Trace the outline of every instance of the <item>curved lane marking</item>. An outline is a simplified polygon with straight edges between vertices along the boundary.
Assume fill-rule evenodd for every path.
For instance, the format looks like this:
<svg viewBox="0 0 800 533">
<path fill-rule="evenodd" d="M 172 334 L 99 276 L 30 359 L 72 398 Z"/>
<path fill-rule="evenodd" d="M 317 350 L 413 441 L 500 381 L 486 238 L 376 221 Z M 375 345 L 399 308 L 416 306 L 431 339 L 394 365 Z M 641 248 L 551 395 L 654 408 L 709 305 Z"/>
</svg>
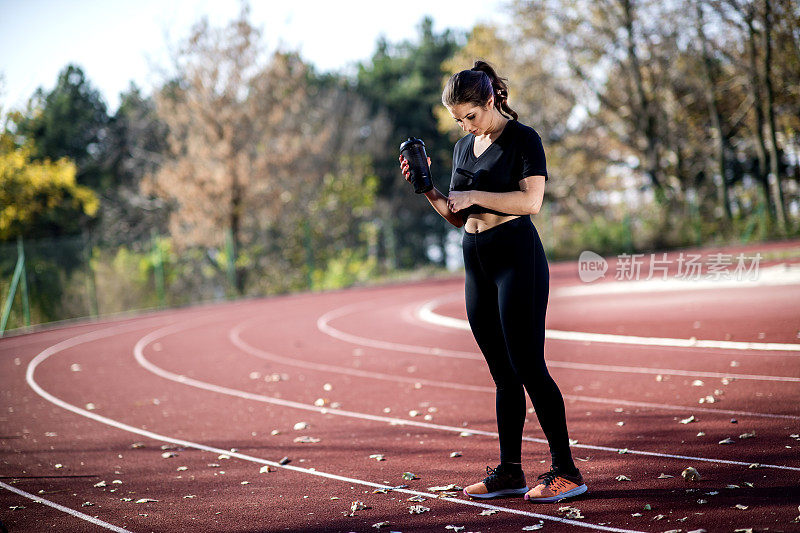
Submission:
<svg viewBox="0 0 800 533">
<path fill-rule="evenodd" d="M 281 364 L 323 372 L 343 374 L 356 377 L 422 385 L 452 389 L 462 391 L 469 391 L 489 393 L 496 393 L 495 387 L 474 385 L 389 374 L 321 363 L 316 363 L 300 359 L 282 356 L 261 349 L 249 344 L 241 338 L 241 332 L 253 323 L 264 319 L 257 317 L 241 323 L 230 330 L 228 336 L 233 345 L 241 350 L 261 359 Z M 602 398 L 578 395 L 563 394 L 564 399 L 596 403 L 667 410 L 701 412 L 719 414 L 781 419 L 800 420 L 800 416 L 719 409 L 633 401 L 609 398 Z"/>
<path fill-rule="evenodd" d="M 330 325 L 331 320 L 354 312 L 354 308 L 364 307 L 365 303 L 358 303 L 337 308 L 322 315 L 317 321 L 317 326 L 320 331 L 340 340 L 358 345 L 387 350 L 443 357 L 478 360 L 484 360 L 479 353 L 397 343 L 368 338 L 344 332 Z M 800 377 L 761 375 L 699 371 L 689 371 L 674 369 L 592 364 L 553 360 L 547 359 L 547 367 L 563 368 L 576 370 L 659 375 L 667 375 L 716 378 L 730 378 L 763 381 L 788 382 L 800 382 Z M 444 317 L 448 319 L 459 320 L 451 317 Z"/>
<path fill-rule="evenodd" d="M 800 344 L 792 343 L 772 343 L 708 340 L 650 337 L 582 332 L 545 329 L 545 337 L 557 340 L 580 342 L 594 342 L 620 344 L 691 348 L 708 348 L 753 351 L 781 351 L 800 352 Z M 437 313 L 432 310 L 446 301 L 450 301 L 452 297 L 444 297 L 428 301 L 417 310 L 417 315 L 420 320 L 429 323 L 456 329 L 471 331 L 468 321 L 466 320 Z"/>
<path fill-rule="evenodd" d="M 333 409 L 239 390 L 213 384 L 171 372 L 157 366 L 145 358 L 143 352 L 145 346 L 157 339 L 182 330 L 191 328 L 191 325 L 184 324 L 177 327 L 171 326 L 157 330 L 140 339 L 134 348 L 134 356 L 138 363 L 151 372 L 168 380 L 209 391 L 255 401 L 313 412 L 387 423 L 391 425 L 412 426 L 458 433 L 467 433 L 497 438 L 499 433 L 488 431 L 443 425 L 338 409 Z M 754 463 L 692 456 L 687 456 L 639 450 L 623 449 L 604 446 L 577 443 L 571 447 L 610 452 L 685 460 L 692 460 L 713 463 L 749 466 Z M 795 471 L 800 471 L 800 467 L 765 464 L 759 463 L 761 467 Z M 548 444 L 547 440 L 523 436 L 523 440 L 537 443 Z"/>
<path fill-rule="evenodd" d="M 582 522 L 559 517 L 529 512 L 472 501 L 446 497 L 439 497 L 435 494 L 391 487 L 386 485 L 290 465 L 283 465 L 276 462 L 241 453 L 163 435 L 123 423 L 97 414 L 68 403 L 45 391 L 35 380 L 34 376 L 36 368 L 49 357 L 65 349 L 87 342 L 115 335 L 118 331 L 102 331 L 78 336 L 61 342 L 42 351 L 29 363 L 26 373 L 26 381 L 37 394 L 54 404 L 66 410 L 118 429 L 156 440 L 216 454 L 224 454 L 254 463 L 354 484 L 376 488 L 392 488 L 393 492 L 397 492 L 451 502 L 483 509 L 489 509 L 596 530 L 618 533 L 647 533 L 637 530 L 629 530 Z M 138 341 L 135 348 L 137 361 L 154 367 L 141 355 L 141 350 L 150 342 L 170 333 L 190 328 L 184 323 L 176 328 L 174 324 L 150 333 Z M 167 375 L 171 375 L 167 379 L 195 386 L 201 382 L 180 376 L 157 369 Z M 208 384 L 204 384 L 202 388 L 215 387 Z M 269 403 L 280 403 L 280 401 L 272 401 Z M 309 410 L 320 410 L 313 408 Z M 118 328 L 108 328 L 114 330 Z"/>
</svg>

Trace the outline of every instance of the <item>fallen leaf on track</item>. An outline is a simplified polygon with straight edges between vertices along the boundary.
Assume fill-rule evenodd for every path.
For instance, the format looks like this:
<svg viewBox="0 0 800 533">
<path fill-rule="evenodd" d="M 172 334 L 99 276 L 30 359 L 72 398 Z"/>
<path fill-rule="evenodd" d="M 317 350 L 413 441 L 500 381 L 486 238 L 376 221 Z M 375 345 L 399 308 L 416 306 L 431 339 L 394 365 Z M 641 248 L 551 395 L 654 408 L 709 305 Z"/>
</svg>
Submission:
<svg viewBox="0 0 800 533">
<path fill-rule="evenodd" d="M 265 465 L 260 468 L 259 473 L 265 473 L 274 472 L 276 469 L 270 465 Z"/>
<path fill-rule="evenodd" d="M 693 416 L 695 415 L 691 415 L 687 418 L 683 419 L 679 421 L 679 423 L 684 424 L 688 424 L 696 421 L 696 418 Z"/>
<path fill-rule="evenodd" d="M 169 458 L 176 457 L 179 455 L 175 452 L 167 451 L 169 452 L 164 452 L 161 454 L 162 458 Z"/>
<path fill-rule="evenodd" d="M 298 431 L 303 430 L 308 428 L 310 426 L 305 422 L 297 422 L 293 427 L 294 430 Z"/>
<path fill-rule="evenodd" d="M 415 505 L 408 508 L 410 514 L 420 514 L 425 512 L 430 511 L 430 508 L 419 505 Z"/>
<path fill-rule="evenodd" d="M 574 507 L 568 506 L 561 506 L 558 511 L 561 513 L 565 513 L 566 518 L 574 519 L 578 519 L 585 518 L 581 513 L 580 509 Z"/>
<path fill-rule="evenodd" d="M 662 479 L 673 478 L 674 476 L 663 473 L 658 477 L 658 479 Z"/>
<path fill-rule="evenodd" d="M 756 434 L 755 431 L 750 431 L 752 432 L 740 434 L 739 437 L 741 439 L 753 438 Z"/>
<path fill-rule="evenodd" d="M 153 502 L 158 502 L 158 500 L 149 498 L 142 498 L 138 500 L 137 499 L 135 503 L 139 504 Z"/>
<path fill-rule="evenodd" d="M 465 529 L 465 526 L 458 526 L 452 525 L 449 525 L 445 526 L 445 530 L 446 529 L 455 531 L 457 533 Z M 483 514 L 485 513 L 480 513 Z"/>
<path fill-rule="evenodd" d="M 184 499 L 191 499 L 196 498 L 196 495 L 192 494 L 187 495 L 183 496 Z"/>
<path fill-rule="evenodd" d="M 291 462 L 291 458 L 290 460 L 288 457 L 284 457 L 278 461 L 280 465 L 285 465 Z"/>
<path fill-rule="evenodd" d="M 426 498 L 423 497 L 418 495 L 416 495 L 407 499 L 407 501 L 414 502 L 422 502 L 426 501 Z"/>
<path fill-rule="evenodd" d="M 450 454 L 450 458 L 455 458 L 463 456 L 461 452 L 451 452 Z"/>
<path fill-rule="evenodd" d="M 459 491 L 464 488 L 454 484 L 450 484 L 443 486 L 436 486 L 428 487 L 427 490 L 432 492 L 451 491 Z"/>
<path fill-rule="evenodd" d="M 544 525 L 543 521 L 538 522 L 540 523 L 534 525 L 528 526 L 524 526 L 521 531 L 532 531 L 542 529 Z"/>
<path fill-rule="evenodd" d="M 688 482 L 693 482 L 700 481 L 701 477 L 698 471 L 693 467 L 688 467 L 682 471 L 681 476 Z"/>
<path fill-rule="evenodd" d="M 94 484 L 94 487 L 98 488 L 105 487 L 107 486 L 106 482 L 104 480 Z"/>
<path fill-rule="evenodd" d="M 383 522 L 379 522 L 372 525 L 373 528 L 381 529 L 382 528 L 390 525 L 390 523 L 385 521 Z"/>
<path fill-rule="evenodd" d="M 369 456 L 370 459 L 374 459 L 377 461 L 384 461 L 386 460 L 384 455 L 382 454 L 373 454 Z"/>
<path fill-rule="evenodd" d="M 321 441 L 321 440 L 322 439 L 313 437 L 307 436 L 299 436 L 301 437 L 297 437 L 292 441 L 295 443 L 317 443 Z"/>
<path fill-rule="evenodd" d="M 351 513 L 354 513 L 361 510 L 365 510 L 371 508 L 364 503 L 365 502 L 359 501 L 353 501 L 350 507 Z"/>
<path fill-rule="evenodd" d="M 745 510 L 748 509 L 748 506 L 740 504 L 736 504 L 735 507 L 736 508 L 741 510 Z"/>
<path fill-rule="evenodd" d="M 415 480 L 420 478 L 414 474 L 410 472 L 404 472 L 402 475 L 402 479 L 407 480 Z"/>
<path fill-rule="evenodd" d="M 616 478 L 617 481 L 630 481 L 632 480 L 628 477 L 624 475 L 618 475 Z"/>
<path fill-rule="evenodd" d="M 480 515 L 485 516 L 490 516 L 499 512 L 498 510 L 491 509 L 487 509 L 480 512 Z"/>
</svg>

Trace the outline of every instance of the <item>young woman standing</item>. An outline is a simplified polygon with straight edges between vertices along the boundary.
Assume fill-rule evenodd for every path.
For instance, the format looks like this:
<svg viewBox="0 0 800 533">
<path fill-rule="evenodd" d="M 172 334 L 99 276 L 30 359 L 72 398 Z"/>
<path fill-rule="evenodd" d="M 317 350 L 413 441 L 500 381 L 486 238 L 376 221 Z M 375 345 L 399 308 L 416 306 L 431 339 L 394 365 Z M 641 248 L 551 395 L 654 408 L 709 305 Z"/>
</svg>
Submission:
<svg viewBox="0 0 800 533">
<path fill-rule="evenodd" d="M 478 60 L 472 69 L 459 72 L 450 78 L 443 91 L 442 103 L 467 134 L 455 144 L 449 195 L 445 196 L 435 188 L 425 194 L 434 209 L 455 227 L 465 227 L 462 243 L 466 274 L 465 297 L 469 323 L 496 385 L 496 411 L 500 449 L 500 464 L 495 468 L 487 467 L 487 478 L 465 488 L 463 493 L 474 498 L 522 495 L 529 501 L 547 503 L 584 493 L 588 490 L 571 456 L 562 394 L 547 370 L 544 357 L 545 316 L 549 290 L 549 270 L 541 241 L 529 215 L 538 213 L 542 203 L 547 172 L 541 139 L 535 130 L 517 121 L 518 115 L 507 105 L 508 87 L 489 64 Z M 539 483 L 528 491 L 521 463 L 521 442 L 526 411 L 525 392 L 529 394 L 542 429 L 548 441 L 552 460 L 552 470 L 538 476 Z M 401 155 L 401 169 L 406 179 L 411 180 L 407 162 Z"/>
</svg>

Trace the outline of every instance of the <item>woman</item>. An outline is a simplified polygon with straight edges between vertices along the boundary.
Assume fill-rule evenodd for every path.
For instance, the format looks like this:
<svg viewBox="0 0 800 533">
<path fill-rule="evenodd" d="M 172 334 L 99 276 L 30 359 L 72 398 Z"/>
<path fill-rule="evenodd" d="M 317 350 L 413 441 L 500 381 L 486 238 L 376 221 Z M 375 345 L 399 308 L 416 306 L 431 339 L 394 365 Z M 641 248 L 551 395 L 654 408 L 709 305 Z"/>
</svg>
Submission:
<svg viewBox="0 0 800 533">
<path fill-rule="evenodd" d="M 571 456 L 562 395 L 547 369 L 544 358 L 545 317 L 549 288 L 549 270 L 542 244 L 529 215 L 538 213 L 542 203 L 547 172 L 541 139 L 535 130 L 517 121 L 518 115 L 507 105 L 508 87 L 488 63 L 477 61 L 472 69 L 459 72 L 451 77 L 443 91 L 442 103 L 467 134 L 455 144 L 449 196 L 445 196 L 435 188 L 425 194 L 434 209 L 452 225 L 465 228 L 462 242 L 466 273 L 465 298 L 469 323 L 496 385 L 496 411 L 500 449 L 500 464 L 495 468 L 487 467 L 488 477 L 463 489 L 466 495 L 476 498 L 522 495 L 531 502 L 553 502 L 587 492 L 587 488 Z M 551 471 L 538 476 L 539 483 L 529 491 L 521 465 L 521 442 L 526 409 L 524 390 L 529 395 L 549 444 L 552 462 Z M 410 181 L 409 163 L 400 156 L 401 169 L 406 179 Z"/>
</svg>

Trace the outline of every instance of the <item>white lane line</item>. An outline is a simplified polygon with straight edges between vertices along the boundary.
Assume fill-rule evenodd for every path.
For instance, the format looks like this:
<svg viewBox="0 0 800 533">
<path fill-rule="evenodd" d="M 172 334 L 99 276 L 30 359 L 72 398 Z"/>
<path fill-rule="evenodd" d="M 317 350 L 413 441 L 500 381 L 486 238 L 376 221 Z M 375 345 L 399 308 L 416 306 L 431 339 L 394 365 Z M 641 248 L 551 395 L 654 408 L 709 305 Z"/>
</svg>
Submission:
<svg viewBox="0 0 800 533">
<path fill-rule="evenodd" d="M 482 356 L 477 353 L 397 343 L 372 339 L 344 332 L 330 325 L 330 320 L 352 313 L 356 309 L 363 307 L 365 303 L 358 303 L 335 309 L 324 314 L 317 320 L 317 326 L 319 330 L 333 337 L 353 344 L 386 350 L 437 356 L 442 357 L 476 360 L 483 360 Z M 788 376 L 779 376 L 713 372 L 626 366 L 590 364 L 547 359 L 547 366 L 552 367 L 595 372 L 628 373 L 656 375 L 660 374 L 665 375 L 717 378 L 730 378 L 761 381 L 790 382 L 800 382 L 800 377 Z M 444 317 L 449 319 L 453 317 Z"/>
<path fill-rule="evenodd" d="M 101 416 L 68 403 L 42 389 L 34 379 L 34 374 L 37 367 L 49 357 L 67 348 L 93 340 L 114 335 L 117 331 L 108 331 L 103 335 L 82 335 L 59 343 L 48 348 L 34 357 L 27 367 L 26 380 L 30 387 L 43 398 L 66 410 L 118 429 L 143 436 L 151 439 L 218 454 L 223 454 L 251 462 L 305 474 L 376 488 L 387 488 L 386 485 L 290 465 L 282 465 L 276 462 L 241 453 L 163 435 L 129 425 L 107 417 Z M 547 515 L 454 498 L 437 498 L 436 494 L 393 487 L 393 491 L 485 509 L 489 509 L 596 530 L 620 533 L 647 533 L 641 531 L 616 528 Z M 168 326 L 155 331 L 139 340 L 136 345 L 138 361 L 142 348 L 148 343 L 157 338 L 190 327 L 185 324 L 181 327 Z M 146 338 L 151 340 L 143 343 Z"/>
<path fill-rule="evenodd" d="M 788 343 L 772 343 L 750 342 L 649 337 L 569 331 L 545 329 L 545 337 L 553 339 L 578 342 L 592 342 L 670 347 L 695 348 L 708 348 L 750 351 L 781 351 L 800 352 L 800 344 Z M 417 311 L 418 318 L 425 322 L 451 328 L 470 331 L 470 327 L 467 320 L 457 318 L 436 313 L 432 310 L 448 300 L 442 298 L 429 301 L 420 307 Z M 785 357 L 789 354 L 768 354 Z"/>
<path fill-rule="evenodd" d="M 382 373 L 327 364 L 310 362 L 304 360 L 286 357 L 262 350 L 249 344 L 241 338 L 241 332 L 252 324 L 264 320 L 260 317 L 255 317 L 239 324 L 229 331 L 229 340 L 239 349 L 261 359 L 281 364 L 323 372 L 343 374 L 358 377 L 404 383 L 446 388 L 462 391 L 471 391 L 495 394 L 495 387 L 473 385 Z M 718 414 L 796 420 L 800 420 L 800 416 L 719 409 L 633 401 L 617 399 L 564 394 L 563 399 L 589 402 L 666 410 L 701 412 Z"/>
<path fill-rule="evenodd" d="M 667 279 L 659 278 L 635 281 L 608 281 L 600 283 L 586 283 L 559 288 L 554 291 L 556 296 L 576 296 L 641 293 L 650 293 L 672 291 L 684 291 L 757 288 L 761 287 L 774 286 L 796 285 L 800 284 L 800 264 L 780 263 L 768 267 L 764 267 L 756 272 L 757 279 L 748 278 L 744 279 L 686 279 L 671 277 Z"/>
<path fill-rule="evenodd" d="M 144 347 L 155 340 L 176 332 L 193 327 L 191 324 L 185 323 L 183 325 L 171 326 L 157 330 L 140 339 L 134 348 L 135 358 L 140 365 L 155 374 L 171 381 L 209 391 L 255 401 L 319 413 L 387 423 L 391 425 L 412 426 L 444 431 L 462 433 L 467 433 L 498 438 L 498 433 L 488 431 L 443 425 L 358 412 L 327 408 L 258 394 L 216 385 L 165 370 L 155 365 L 144 357 Z M 756 461 L 746 462 L 652 452 L 578 443 L 571 447 L 618 453 L 625 453 L 665 458 L 744 466 L 749 466 Z M 761 467 L 795 471 L 800 471 L 800 467 L 794 467 L 759 463 Z M 523 440 L 537 443 L 548 444 L 546 440 L 537 438 L 523 436 Z"/>
<path fill-rule="evenodd" d="M 120 533 L 134 533 L 129 530 L 116 526 L 80 512 L 45 499 L 30 493 L 23 491 L 0 481 L 0 487 L 19 495 L 32 500 L 36 503 L 43 504 L 101 527 Z"/>
</svg>

